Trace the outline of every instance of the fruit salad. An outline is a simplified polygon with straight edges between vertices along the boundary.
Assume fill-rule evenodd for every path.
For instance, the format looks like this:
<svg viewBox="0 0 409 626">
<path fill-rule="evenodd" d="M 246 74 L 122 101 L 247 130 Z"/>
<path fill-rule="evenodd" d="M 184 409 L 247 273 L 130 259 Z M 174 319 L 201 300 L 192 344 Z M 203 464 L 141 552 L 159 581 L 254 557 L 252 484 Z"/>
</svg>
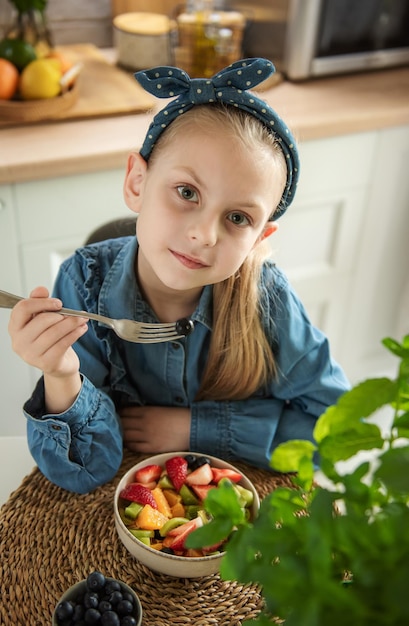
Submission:
<svg viewBox="0 0 409 626">
<path fill-rule="evenodd" d="M 210 459 L 204 456 L 189 454 L 182 456 L 177 455 L 167 460 L 164 468 L 159 465 L 151 464 L 136 470 L 132 481 L 120 491 L 118 506 L 120 517 L 130 533 L 147 546 L 166 553 L 186 557 L 201 557 L 216 553 L 222 552 L 225 541 L 213 546 L 198 550 L 185 548 L 185 539 L 191 532 L 210 521 L 203 504 L 209 490 L 217 488 L 223 481 L 229 481 L 233 486 L 247 515 L 250 516 L 250 508 L 253 502 L 253 493 L 239 484 L 243 477 L 241 473 L 229 468 L 219 468 L 212 466 Z"/>
</svg>

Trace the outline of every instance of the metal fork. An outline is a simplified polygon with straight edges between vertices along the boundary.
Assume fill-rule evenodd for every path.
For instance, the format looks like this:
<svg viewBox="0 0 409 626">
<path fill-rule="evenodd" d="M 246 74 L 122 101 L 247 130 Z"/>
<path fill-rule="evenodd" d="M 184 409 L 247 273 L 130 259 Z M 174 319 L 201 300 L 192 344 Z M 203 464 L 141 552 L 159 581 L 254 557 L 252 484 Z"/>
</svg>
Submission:
<svg viewBox="0 0 409 626">
<path fill-rule="evenodd" d="M 100 322 L 104 325 L 109 327 L 121 338 L 127 341 L 138 343 L 156 343 L 177 340 L 190 334 L 194 327 L 192 320 L 183 318 L 173 323 L 145 323 L 124 319 L 114 319 L 104 316 L 88 312 L 69 309 L 64 307 L 57 311 L 51 311 L 54 313 L 70 316 L 82 317 Z M 13 308 L 20 301 L 25 298 L 0 290 L 0 308 Z"/>
</svg>

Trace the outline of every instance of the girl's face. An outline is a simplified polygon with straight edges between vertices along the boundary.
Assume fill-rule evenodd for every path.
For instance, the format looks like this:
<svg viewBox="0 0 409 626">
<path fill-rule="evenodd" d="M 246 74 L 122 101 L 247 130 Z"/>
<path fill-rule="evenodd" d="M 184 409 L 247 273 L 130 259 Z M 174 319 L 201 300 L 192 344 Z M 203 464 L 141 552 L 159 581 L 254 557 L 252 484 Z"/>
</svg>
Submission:
<svg viewBox="0 0 409 626">
<path fill-rule="evenodd" d="M 203 286 L 222 281 L 236 272 L 255 245 L 276 230 L 277 225 L 267 220 L 280 200 L 285 181 L 273 159 L 261 149 L 248 153 L 243 145 L 217 127 L 206 133 L 190 125 L 188 132 L 178 134 L 162 148 L 148 166 L 139 154 L 132 154 L 129 159 L 125 187 L 125 198 L 129 207 L 139 214 L 137 222 L 138 251 L 138 277 L 144 286 L 150 285 L 165 292 L 186 292 L 199 294 Z"/>
</svg>

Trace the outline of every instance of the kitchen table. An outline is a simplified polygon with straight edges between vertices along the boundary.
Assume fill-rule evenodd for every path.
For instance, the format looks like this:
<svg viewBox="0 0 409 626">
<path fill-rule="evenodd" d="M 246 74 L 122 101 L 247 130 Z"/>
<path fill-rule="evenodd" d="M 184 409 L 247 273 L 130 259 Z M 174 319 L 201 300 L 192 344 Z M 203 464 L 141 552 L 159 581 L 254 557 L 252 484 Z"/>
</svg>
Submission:
<svg viewBox="0 0 409 626">
<path fill-rule="evenodd" d="M 135 464 L 146 457 L 126 451 L 121 468 L 113 480 L 89 494 L 79 495 L 64 490 L 51 483 L 35 468 L 11 495 L 0 511 L 0 623 L 4 626 L 44 626 L 51 623 L 52 612 L 63 591 L 95 570 L 123 581 L 132 587 L 139 595 L 143 608 L 143 626 L 166 626 L 191 624 L 197 626 L 240 626 L 244 620 L 255 618 L 264 606 L 258 586 L 224 581 L 217 575 L 193 579 L 174 578 L 151 571 L 131 556 L 118 538 L 114 525 L 113 504 L 115 489 L 122 475 Z M 261 499 L 277 486 L 291 484 L 288 476 L 268 472 L 237 463 L 238 467 L 254 482 Z"/>
</svg>

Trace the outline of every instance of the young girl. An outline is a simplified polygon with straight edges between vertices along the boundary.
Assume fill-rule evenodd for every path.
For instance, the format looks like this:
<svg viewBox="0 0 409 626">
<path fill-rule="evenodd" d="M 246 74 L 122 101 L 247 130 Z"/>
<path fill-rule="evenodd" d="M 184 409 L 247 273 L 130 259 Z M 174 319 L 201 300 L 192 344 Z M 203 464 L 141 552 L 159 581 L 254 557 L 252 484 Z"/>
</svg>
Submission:
<svg viewBox="0 0 409 626">
<path fill-rule="evenodd" d="M 121 462 L 123 445 L 138 453 L 192 450 L 268 468 L 272 450 L 282 441 L 298 438 L 310 440 L 317 417 L 349 387 L 340 367 L 331 359 L 327 338 L 311 324 L 303 307 L 282 272 L 268 258 L 268 239 L 277 229 L 276 220 L 292 201 L 298 177 L 298 155 L 291 133 L 272 109 L 245 89 L 265 79 L 274 70 L 271 63 L 261 58 L 237 62 L 210 80 L 192 79 L 176 68 L 157 68 L 136 75 L 143 86 L 157 95 L 178 96 L 154 118 L 140 153 L 130 154 L 124 184 L 125 202 L 137 215 L 136 237 L 113 239 L 82 248 L 62 264 L 51 299 L 46 289 L 40 286 L 14 308 L 9 327 L 15 351 L 27 362 L 44 372 L 24 411 L 28 421 L 28 445 L 39 467 L 48 478 L 65 489 L 84 493 L 113 478 Z M 120 340 L 111 329 L 85 319 L 55 315 L 62 305 L 118 318 L 128 318 L 148 322 L 170 322 L 188 316 L 194 323 L 194 332 L 179 341 L 154 344 L 137 344 Z"/>
</svg>

